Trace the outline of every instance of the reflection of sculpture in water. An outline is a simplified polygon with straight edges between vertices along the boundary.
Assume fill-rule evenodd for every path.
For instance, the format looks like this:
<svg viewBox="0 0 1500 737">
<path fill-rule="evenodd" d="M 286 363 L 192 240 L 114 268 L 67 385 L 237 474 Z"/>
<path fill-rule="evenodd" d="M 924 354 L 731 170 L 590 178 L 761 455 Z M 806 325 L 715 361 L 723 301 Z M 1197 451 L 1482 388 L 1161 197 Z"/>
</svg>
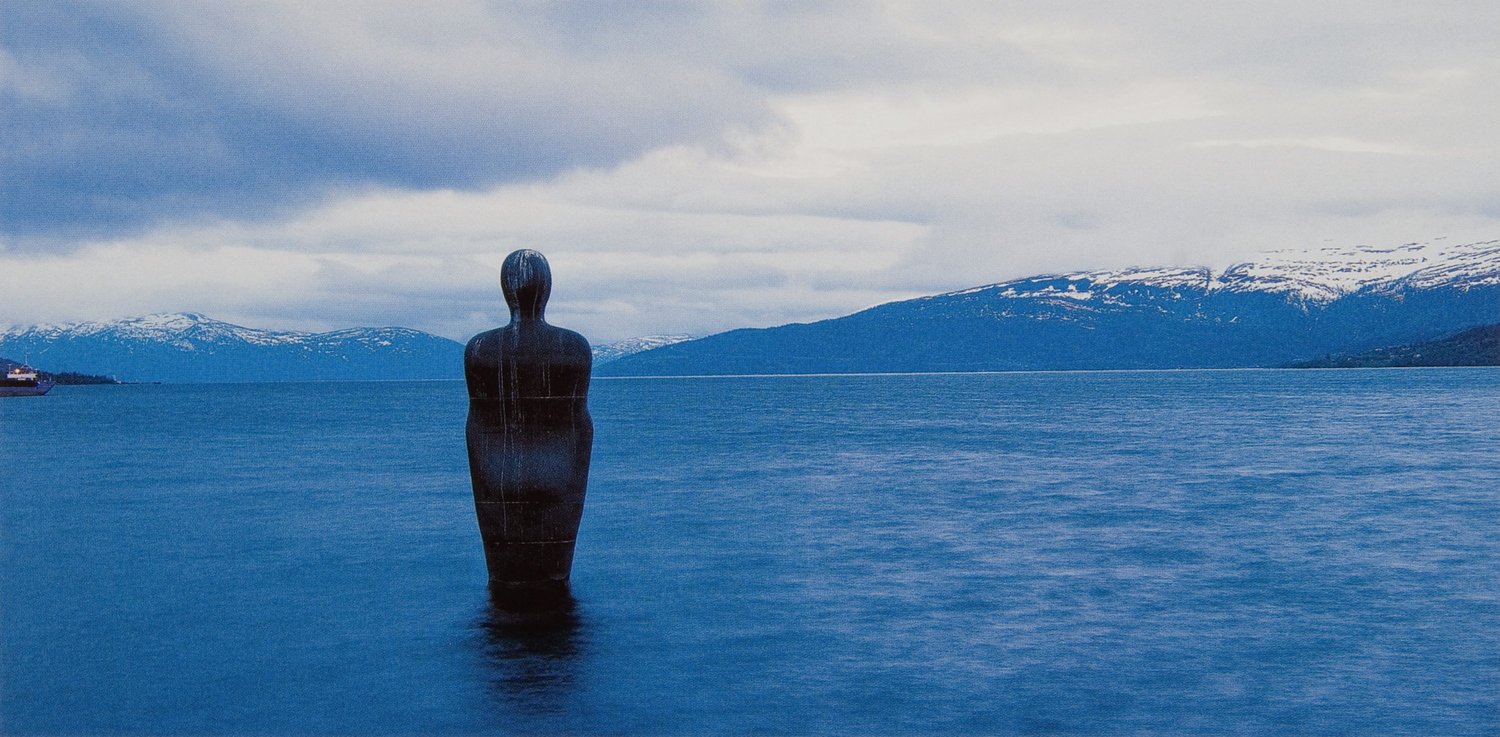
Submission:
<svg viewBox="0 0 1500 737">
<path fill-rule="evenodd" d="M 582 648 L 581 620 L 576 610 L 576 603 L 565 585 L 523 588 L 497 587 L 492 591 L 488 609 L 481 622 L 484 655 L 488 662 L 495 694 L 515 708 L 546 710 L 568 694 L 575 681 Z"/>
<path fill-rule="evenodd" d="M 551 289 L 550 267 L 544 257 L 534 250 L 518 250 L 504 259 L 501 285 L 512 315 L 509 325 L 477 335 L 467 344 L 464 362 L 470 402 L 466 433 L 475 506 L 492 584 L 561 584 L 568 580 L 585 495 L 593 431 L 586 403 L 592 356 L 587 341 L 577 333 L 547 324 L 542 317 Z"/>
</svg>

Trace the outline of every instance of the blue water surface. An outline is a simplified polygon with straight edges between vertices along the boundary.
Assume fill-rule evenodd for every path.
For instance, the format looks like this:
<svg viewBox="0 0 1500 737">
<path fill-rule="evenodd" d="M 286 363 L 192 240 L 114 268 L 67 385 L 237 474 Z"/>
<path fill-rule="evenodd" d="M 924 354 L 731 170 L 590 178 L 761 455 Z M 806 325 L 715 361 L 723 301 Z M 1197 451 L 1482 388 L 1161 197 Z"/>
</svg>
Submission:
<svg viewBox="0 0 1500 737">
<path fill-rule="evenodd" d="M 521 618 L 490 603 L 464 456 L 465 391 L 459 382 L 61 387 L 45 398 L 0 400 L 0 730 L 7 734 L 1436 734 L 1500 735 L 1500 369 L 1409 370 L 1141 372 L 596 380 L 591 404 L 598 433 L 569 606 L 549 619 Z"/>
</svg>

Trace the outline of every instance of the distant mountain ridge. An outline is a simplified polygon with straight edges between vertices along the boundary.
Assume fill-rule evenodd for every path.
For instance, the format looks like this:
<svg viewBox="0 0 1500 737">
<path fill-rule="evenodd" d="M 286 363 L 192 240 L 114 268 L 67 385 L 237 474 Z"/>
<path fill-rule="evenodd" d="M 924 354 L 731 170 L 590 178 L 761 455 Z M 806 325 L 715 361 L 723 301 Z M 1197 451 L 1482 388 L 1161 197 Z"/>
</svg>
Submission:
<svg viewBox="0 0 1500 737">
<path fill-rule="evenodd" d="M 1219 272 L 1205 268 L 1138 268 L 1035 276 L 883 305 L 838 318 L 813 323 L 731 331 L 623 357 L 601 368 L 602 375 L 659 375 L 1165 368 L 1278 366 L 1315 357 L 1430 339 L 1467 328 L 1500 321 L 1500 239 L 1466 244 L 1437 239 L 1387 248 L 1358 247 L 1276 251 Z"/>
<path fill-rule="evenodd" d="M 625 339 L 592 347 L 594 365 L 599 366 L 630 355 L 693 339 L 692 335 L 677 334 L 675 335 L 651 335 Z"/>
<path fill-rule="evenodd" d="M 639 337 L 594 347 L 596 371 L 600 376 L 1232 367 L 1275 366 L 1417 343 L 1500 322 L 1500 240 L 1461 244 L 1438 239 L 1386 248 L 1357 247 L 1278 252 L 1219 271 L 1203 268 L 1137 268 L 1035 276 L 876 306 L 850 315 L 814 323 L 729 331 L 697 340 L 680 335 Z M 419 331 L 395 327 L 346 329 L 321 333 L 261 330 L 215 320 L 196 313 L 167 313 L 112 321 L 0 328 L 0 355 L 21 357 L 54 371 L 113 376 L 126 381 L 202 382 L 462 379 L 462 343 Z"/>
<path fill-rule="evenodd" d="M 461 379 L 463 345 L 443 337 L 400 327 L 358 328 L 317 333 L 255 329 L 215 320 L 196 313 L 165 313 L 117 320 L 0 329 L 0 355 L 23 356 L 52 370 L 116 376 L 127 381 L 204 382 L 338 380 L 394 380 Z"/>
<path fill-rule="evenodd" d="M 1354 354 L 1335 355 L 1291 364 L 1295 368 L 1415 367 L 1468 366 L 1500 366 L 1500 323 L 1471 329 L 1439 339 L 1398 346 L 1385 347 Z"/>
<path fill-rule="evenodd" d="M 201 382 L 372 379 L 462 379 L 462 344 L 405 327 L 358 328 L 316 333 L 256 329 L 216 320 L 196 312 L 154 314 L 117 320 L 0 328 L 0 349 L 72 371 L 116 374 L 133 381 Z M 693 338 L 688 335 L 649 335 L 593 346 L 596 366 L 626 356 Z"/>
</svg>

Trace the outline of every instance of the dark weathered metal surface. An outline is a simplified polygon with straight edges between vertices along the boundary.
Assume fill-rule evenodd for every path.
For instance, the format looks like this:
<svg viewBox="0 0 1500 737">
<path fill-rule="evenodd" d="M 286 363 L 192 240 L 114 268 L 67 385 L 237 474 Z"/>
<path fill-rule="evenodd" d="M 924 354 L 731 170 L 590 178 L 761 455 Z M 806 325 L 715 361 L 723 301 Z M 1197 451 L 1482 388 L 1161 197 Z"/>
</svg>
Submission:
<svg viewBox="0 0 1500 737">
<path fill-rule="evenodd" d="M 593 431 L 586 401 L 592 361 L 588 342 L 580 334 L 545 323 L 543 314 L 551 289 L 551 271 L 542 253 L 520 249 L 507 257 L 502 268 L 502 287 L 512 315 L 509 325 L 474 336 L 465 349 L 465 371 L 470 403 L 466 433 L 475 504 L 491 582 L 500 585 L 562 582 L 568 579 L 586 490 Z"/>
</svg>

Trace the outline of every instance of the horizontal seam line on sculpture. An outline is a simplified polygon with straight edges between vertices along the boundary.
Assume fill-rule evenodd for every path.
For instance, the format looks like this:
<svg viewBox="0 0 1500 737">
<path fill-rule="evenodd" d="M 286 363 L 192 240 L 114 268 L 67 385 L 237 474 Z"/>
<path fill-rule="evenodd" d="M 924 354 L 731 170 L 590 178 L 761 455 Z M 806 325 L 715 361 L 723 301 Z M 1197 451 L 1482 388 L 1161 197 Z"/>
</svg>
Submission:
<svg viewBox="0 0 1500 737">
<path fill-rule="evenodd" d="M 582 506 L 583 502 L 542 502 L 520 501 L 477 501 L 476 504 L 481 505 L 531 506 Z"/>
<path fill-rule="evenodd" d="M 572 543 L 576 542 L 576 538 L 572 539 L 562 540 L 534 541 L 502 541 L 487 543 L 490 545 L 547 545 L 568 543 Z"/>
</svg>

